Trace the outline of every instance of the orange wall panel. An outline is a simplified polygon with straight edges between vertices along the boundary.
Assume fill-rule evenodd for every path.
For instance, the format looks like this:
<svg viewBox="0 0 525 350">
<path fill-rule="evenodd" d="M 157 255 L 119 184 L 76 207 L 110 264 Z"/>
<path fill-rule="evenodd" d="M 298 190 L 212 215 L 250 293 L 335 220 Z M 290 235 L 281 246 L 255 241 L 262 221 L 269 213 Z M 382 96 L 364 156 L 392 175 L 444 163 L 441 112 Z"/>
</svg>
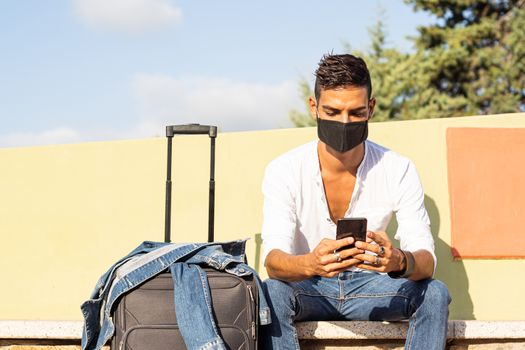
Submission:
<svg viewBox="0 0 525 350">
<path fill-rule="evenodd" d="M 525 128 L 448 128 L 447 133 L 447 147 L 448 175 L 451 215 L 451 234 L 452 252 L 455 258 L 525 258 Z"/>
</svg>

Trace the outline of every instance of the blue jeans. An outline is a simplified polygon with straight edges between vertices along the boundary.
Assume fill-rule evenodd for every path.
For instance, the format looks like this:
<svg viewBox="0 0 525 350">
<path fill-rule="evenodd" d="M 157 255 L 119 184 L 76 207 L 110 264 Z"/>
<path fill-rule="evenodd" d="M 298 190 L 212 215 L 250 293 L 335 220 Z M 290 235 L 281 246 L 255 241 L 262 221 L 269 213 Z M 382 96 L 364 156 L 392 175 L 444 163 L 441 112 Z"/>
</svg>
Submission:
<svg viewBox="0 0 525 350">
<path fill-rule="evenodd" d="M 396 321 L 409 319 L 409 326 L 405 345 L 405 349 L 444 349 L 446 342 L 448 311 L 448 305 L 451 300 L 446 286 L 441 281 L 430 279 L 415 282 L 407 279 L 393 279 L 384 274 L 346 271 L 333 278 L 316 277 L 298 282 L 284 282 L 272 279 L 264 280 L 264 285 L 270 299 L 272 324 L 261 328 L 262 349 L 300 349 L 297 335 L 294 325 L 294 321 L 323 320 L 357 320 Z"/>
</svg>

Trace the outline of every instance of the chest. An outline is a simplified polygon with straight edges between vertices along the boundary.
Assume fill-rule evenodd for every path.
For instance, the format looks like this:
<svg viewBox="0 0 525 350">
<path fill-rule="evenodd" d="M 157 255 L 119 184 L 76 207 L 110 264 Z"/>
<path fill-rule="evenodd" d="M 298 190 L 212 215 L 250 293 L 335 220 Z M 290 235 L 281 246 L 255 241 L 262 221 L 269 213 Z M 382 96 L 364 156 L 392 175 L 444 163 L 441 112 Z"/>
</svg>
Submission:
<svg viewBox="0 0 525 350">
<path fill-rule="evenodd" d="M 356 177 L 349 173 L 337 176 L 329 174 L 323 174 L 322 178 L 327 204 L 331 219 L 335 223 L 338 219 L 343 218 L 351 202 L 356 182 Z"/>
</svg>

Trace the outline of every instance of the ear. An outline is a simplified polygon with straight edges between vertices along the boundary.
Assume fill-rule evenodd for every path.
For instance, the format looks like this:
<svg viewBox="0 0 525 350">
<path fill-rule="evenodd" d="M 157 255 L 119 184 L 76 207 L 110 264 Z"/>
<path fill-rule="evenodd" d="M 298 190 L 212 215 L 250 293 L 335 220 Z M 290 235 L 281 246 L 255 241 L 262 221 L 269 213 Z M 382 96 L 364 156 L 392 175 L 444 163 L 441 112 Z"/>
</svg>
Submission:
<svg viewBox="0 0 525 350">
<path fill-rule="evenodd" d="M 371 98 L 369 101 L 369 118 L 367 119 L 371 119 L 373 116 L 375 108 L 376 103 L 376 99 L 375 98 Z"/>
<path fill-rule="evenodd" d="M 312 96 L 310 96 L 308 102 L 311 116 L 316 122 L 317 120 L 317 104 L 315 98 Z"/>
</svg>

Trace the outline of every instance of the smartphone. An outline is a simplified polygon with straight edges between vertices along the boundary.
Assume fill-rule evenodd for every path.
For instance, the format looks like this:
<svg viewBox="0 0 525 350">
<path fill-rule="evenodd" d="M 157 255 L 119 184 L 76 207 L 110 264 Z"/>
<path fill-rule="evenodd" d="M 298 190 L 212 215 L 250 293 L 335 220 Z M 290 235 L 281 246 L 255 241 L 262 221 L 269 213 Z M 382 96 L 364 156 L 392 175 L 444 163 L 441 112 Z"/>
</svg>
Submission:
<svg viewBox="0 0 525 350">
<path fill-rule="evenodd" d="M 337 223 L 336 239 L 340 239 L 348 237 L 353 237 L 355 241 L 361 241 L 366 242 L 367 222 L 367 218 L 344 218 L 338 220 Z M 346 246 L 339 249 L 340 250 L 346 249 L 354 247 L 354 243 L 350 245 Z"/>
</svg>

